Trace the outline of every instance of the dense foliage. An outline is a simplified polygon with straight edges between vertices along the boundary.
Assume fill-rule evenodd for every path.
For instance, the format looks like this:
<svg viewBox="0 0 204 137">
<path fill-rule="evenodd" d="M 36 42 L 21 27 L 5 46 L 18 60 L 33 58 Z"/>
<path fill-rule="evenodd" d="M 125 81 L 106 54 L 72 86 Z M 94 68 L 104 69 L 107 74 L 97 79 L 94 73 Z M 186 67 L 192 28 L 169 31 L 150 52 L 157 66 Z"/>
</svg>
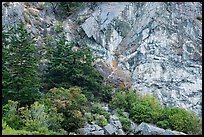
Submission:
<svg viewBox="0 0 204 137">
<path fill-rule="evenodd" d="M 138 123 L 144 122 L 151 123 L 149 122 L 154 123 L 155 123 L 160 116 L 161 115 L 160 111 L 161 107 L 158 102 L 153 96 L 145 95 L 141 100 L 135 103 L 133 103 L 132 108 L 130 110 L 130 116 L 133 120 L 134 121 Z"/>
<path fill-rule="evenodd" d="M 131 109 L 132 105 L 132 103 L 136 103 L 139 99 L 137 92 L 135 91 L 129 90 L 131 91 L 127 90 L 117 90 L 113 97 L 113 98 L 110 103 L 110 107 L 113 109 L 123 109 L 125 111 L 129 111 Z"/>
<path fill-rule="evenodd" d="M 80 127 L 82 127 L 84 123 L 84 119 L 85 120 L 82 114 L 82 110 L 83 110 L 85 106 L 84 106 L 87 100 L 87 99 L 84 94 L 81 93 L 81 89 L 77 87 L 73 87 L 68 89 L 60 88 L 54 88 L 50 89 L 48 93 L 45 94 L 42 100 L 44 104 L 45 104 L 51 107 L 56 107 L 58 112 L 63 114 L 63 117 L 64 119 L 61 125 L 66 131 L 73 131 Z"/>
<path fill-rule="evenodd" d="M 117 113 L 119 114 L 120 118 L 121 121 L 124 126 L 125 130 L 129 130 L 129 122 L 126 117 L 122 114 L 125 110 L 130 113 L 130 119 L 139 124 L 143 122 L 145 122 L 155 124 L 159 127 L 166 129 L 168 129 L 180 131 L 189 134 L 200 134 L 202 129 L 201 128 L 201 121 L 198 116 L 194 113 L 190 111 L 182 109 L 183 108 L 169 107 L 163 107 L 159 104 L 158 100 L 154 97 L 149 95 L 140 96 L 140 97 L 135 93 L 131 91 L 127 92 L 122 91 L 118 91 L 114 96 L 110 104 L 112 108 L 117 109 Z"/>
<path fill-rule="evenodd" d="M 37 72 L 38 63 L 37 50 L 35 46 L 35 42 L 31 37 L 30 32 L 29 34 L 22 23 L 15 25 L 17 26 L 6 31 L 3 27 L 2 34 L 2 48 L 3 46 L 2 53 L 3 53 L 2 58 L 2 81 L 3 103 L 5 103 L 10 99 L 18 101 L 21 105 L 32 104 L 35 100 L 39 98 L 39 78 Z"/>
<path fill-rule="evenodd" d="M 187 111 L 183 109 L 174 107 L 164 107 L 161 112 L 161 114 L 162 114 L 157 123 L 157 126 L 161 127 L 165 129 L 169 128 L 175 130 L 183 132 L 190 134 L 199 134 L 201 131 L 201 120 L 191 111 Z"/>
<path fill-rule="evenodd" d="M 63 131 L 60 124 L 63 120 L 62 114 L 61 113 L 57 113 L 56 108 L 50 108 L 44 105 L 37 102 L 34 102 L 29 108 L 28 106 L 24 107 L 19 107 L 17 101 L 13 101 L 9 100 L 7 104 L 3 106 L 3 116 L 2 120 L 3 124 L 3 133 L 6 134 L 11 134 L 9 133 L 17 134 L 38 134 L 36 133 L 43 134 L 64 134 L 59 132 Z"/>
</svg>

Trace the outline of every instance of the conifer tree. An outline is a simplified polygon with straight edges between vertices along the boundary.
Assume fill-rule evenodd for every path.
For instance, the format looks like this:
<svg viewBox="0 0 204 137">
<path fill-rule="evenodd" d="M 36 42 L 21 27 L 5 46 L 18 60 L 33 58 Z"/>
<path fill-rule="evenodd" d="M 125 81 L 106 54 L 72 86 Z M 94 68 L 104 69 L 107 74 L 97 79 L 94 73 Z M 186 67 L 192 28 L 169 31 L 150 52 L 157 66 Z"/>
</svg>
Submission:
<svg viewBox="0 0 204 137">
<path fill-rule="evenodd" d="M 18 24 L 8 31 L 7 31 L 3 29 L 2 32 L 2 36 L 3 58 L 2 57 L 3 69 L 2 82 L 3 88 L 3 100 L 6 104 L 7 99 L 19 101 L 21 105 L 31 104 L 32 103 L 37 99 L 39 98 L 39 80 L 37 72 L 37 68 L 38 60 L 36 54 L 37 56 L 37 50 L 34 44 L 35 42 L 36 41 L 32 40 L 31 36 L 24 27 L 23 23 Z"/>
<path fill-rule="evenodd" d="M 64 33 L 56 43 L 56 47 L 50 48 L 47 55 L 49 55 L 49 60 L 47 68 L 46 78 L 46 82 L 50 84 L 50 88 L 56 87 L 60 87 L 69 88 L 72 86 L 77 86 L 81 87 L 83 91 L 87 91 L 84 94 L 91 96 L 91 94 L 92 94 L 96 96 L 101 92 L 99 92 L 102 88 L 103 77 L 97 72 L 93 66 L 93 64 L 94 58 L 90 49 L 86 45 L 80 46 L 73 42 L 66 41 Z"/>
</svg>

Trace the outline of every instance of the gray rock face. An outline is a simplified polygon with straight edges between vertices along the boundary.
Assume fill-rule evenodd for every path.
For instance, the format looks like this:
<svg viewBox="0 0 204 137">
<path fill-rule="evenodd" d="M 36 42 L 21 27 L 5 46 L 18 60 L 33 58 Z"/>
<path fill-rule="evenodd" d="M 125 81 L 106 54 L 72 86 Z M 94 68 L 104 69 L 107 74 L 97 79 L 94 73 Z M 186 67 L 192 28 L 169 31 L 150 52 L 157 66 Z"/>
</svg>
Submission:
<svg viewBox="0 0 204 137">
<path fill-rule="evenodd" d="M 130 71 L 131 85 L 133 89 L 137 89 L 140 94 L 151 94 L 158 98 L 162 105 L 169 106 L 175 106 L 194 111 L 198 115 L 201 117 L 202 77 L 202 22 L 196 19 L 197 17 L 202 15 L 202 4 L 198 2 L 189 3 L 165 2 L 159 2 L 155 3 L 141 2 L 128 3 L 126 2 L 118 4 L 119 3 L 104 2 L 97 7 L 85 21 L 81 26 L 82 30 L 85 32 L 85 36 L 79 40 L 79 43 L 87 42 L 89 46 L 93 49 L 95 54 L 102 57 L 104 61 L 112 68 L 113 72 L 119 68 L 123 71 Z M 117 77 L 111 78 L 116 81 Z M 89 27 L 91 23 L 93 27 Z M 107 73 L 110 77 L 110 72 Z"/>
<path fill-rule="evenodd" d="M 186 135 L 185 133 L 174 131 L 169 130 L 165 130 L 161 128 L 159 128 L 155 126 L 148 124 L 144 122 L 143 122 L 135 129 L 134 134 L 145 135 Z"/>
</svg>

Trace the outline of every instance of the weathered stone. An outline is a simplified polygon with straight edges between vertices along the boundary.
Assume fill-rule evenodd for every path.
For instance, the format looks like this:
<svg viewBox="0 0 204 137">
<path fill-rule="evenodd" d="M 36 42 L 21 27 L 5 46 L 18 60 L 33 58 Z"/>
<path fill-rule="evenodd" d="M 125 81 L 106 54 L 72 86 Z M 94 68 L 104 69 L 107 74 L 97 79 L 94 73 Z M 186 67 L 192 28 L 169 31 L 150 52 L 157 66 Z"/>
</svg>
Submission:
<svg viewBox="0 0 204 137">
<path fill-rule="evenodd" d="M 145 135 L 187 135 L 184 133 L 176 131 L 166 130 L 163 129 L 150 124 L 148 124 L 144 122 L 143 122 L 134 130 L 134 134 Z"/>
<path fill-rule="evenodd" d="M 134 131 L 136 129 L 137 125 L 135 123 L 131 121 L 130 124 L 130 132 Z"/>
<path fill-rule="evenodd" d="M 124 131 L 122 129 L 118 129 L 116 133 L 116 135 L 126 135 Z"/>
<path fill-rule="evenodd" d="M 89 133 L 92 135 L 104 135 L 104 130 L 98 130 L 100 131 L 96 131 Z"/>
<path fill-rule="evenodd" d="M 95 124 L 91 125 L 91 128 L 95 131 L 96 130 L 97 131 L 102 130 L 102 127 L 99 126 Z"/>
<path fill-rule="evenodd" d="M 86 135 L 90 133 L 90 128 L 81 128 L 79 129 L 78 129 L 80 134 L 82 135 Z"/>
<path fill-rule="evenodd" d="M 117 130 L 112 124 L 109 124 L 103 127 L 105 132 L 105 134 L 109 135 L 113 135 Z"/>
<path fill-rule="evenodd" d="M 164 135 L 187 135 L 185 133 L 176 131 L 166 130 L 165 129 Z"/>
<path fill-rule="evenodd" d="M 135 134 L 144 135 L 162 135 L 165 131 L 165 130 L 149 124 L 143 122 L 135 129 L 134 133 L 135 131 Z"/>
<path fill-rule="evenodd" d="M 132 133 L 127 134 L 130 135 L 134 135 L 134 133 L 130 132 Z"/>
<path fill-rule="evenodd" d="M 103 135 L 104 133 L 103 128 L 95 124 L 91 125 L 89 124 L 87 124 L 83 127 L 85 128 L 80 128 L 79 131 L 81 135 L 88 135 L 92 134 L 97 135 Z"/>
<path fill-rule="evenodd" d="M 109 123 L 110 121 L 110 125 L 111 123 L 115 128 L 120 129 L 122 128 L 122 126 L 121 122 L 120 122 L 118 117 L 115 115 L 111 115 L 110 118 Z"/>
<path fill-rule="evenodd" d="M 118 121 L 120 119 L 115 115 L 111 115 L 110 117 L 110 121 Z"/>
<path fill-rule="evenodd" d="M 110 121 L 110 125 L 111 124 L 117 128 L 117 129 L 121 129 L 122 127 L 122 125 L 120 121 L 119 120 L 117 121 Z"/>
</svg>

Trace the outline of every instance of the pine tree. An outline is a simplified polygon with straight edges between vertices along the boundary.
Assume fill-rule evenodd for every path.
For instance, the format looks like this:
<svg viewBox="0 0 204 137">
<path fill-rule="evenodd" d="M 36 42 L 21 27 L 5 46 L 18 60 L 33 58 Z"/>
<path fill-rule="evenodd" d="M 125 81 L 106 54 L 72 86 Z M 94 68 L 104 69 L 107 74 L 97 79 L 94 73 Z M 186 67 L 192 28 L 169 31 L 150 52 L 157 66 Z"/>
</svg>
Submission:
<svg viewBox="0 0 204 137">
<path fill-rule="evenodd" d="M 65 37 L 64 33 L 56 43 L 56 47 L 50 48 L 47 55 L 49 55 L 49 60 L 47 68 L 46 81 L 50 86 L 50 88 L 56 87 L 60 87 L 69 88 L 72 86 L 78 86 L 82 88 L 85 93 L 84 94 L 91 96 L 91 94 L 97 96 L 99 92 L 102 88 L 101 88 L 103 80 L 103 77 L 97 72 L 93 66 L 93 64 L 94 58 L 90 49 L 86 45 L 80 46 L 73 42 L 66 41 Z"/>
<path fill-rule="evenodd" d="M 37 67 L 38 60 L 36 56 L 37 54 L 37 50 L 35 46 L 35 42 L 36 41 L 32 40 L 31 36 L 24 27 L 24 23 L 20 23 L 15 27 L 11 28 L 11 30 L 7 31 L 3 29 L 2 32 L 2 36 L 3 56 L 2 60 L 3 66 L 3 73 L 2 77 L 3 93 L 3 101 L 5 102 L 10 99 L 10 100 L 14 100 L 19 101 L 21 105 L 31 104 L 32 103 L 39 97 L 39 80 L 37 72 Z"/>
</svg>

